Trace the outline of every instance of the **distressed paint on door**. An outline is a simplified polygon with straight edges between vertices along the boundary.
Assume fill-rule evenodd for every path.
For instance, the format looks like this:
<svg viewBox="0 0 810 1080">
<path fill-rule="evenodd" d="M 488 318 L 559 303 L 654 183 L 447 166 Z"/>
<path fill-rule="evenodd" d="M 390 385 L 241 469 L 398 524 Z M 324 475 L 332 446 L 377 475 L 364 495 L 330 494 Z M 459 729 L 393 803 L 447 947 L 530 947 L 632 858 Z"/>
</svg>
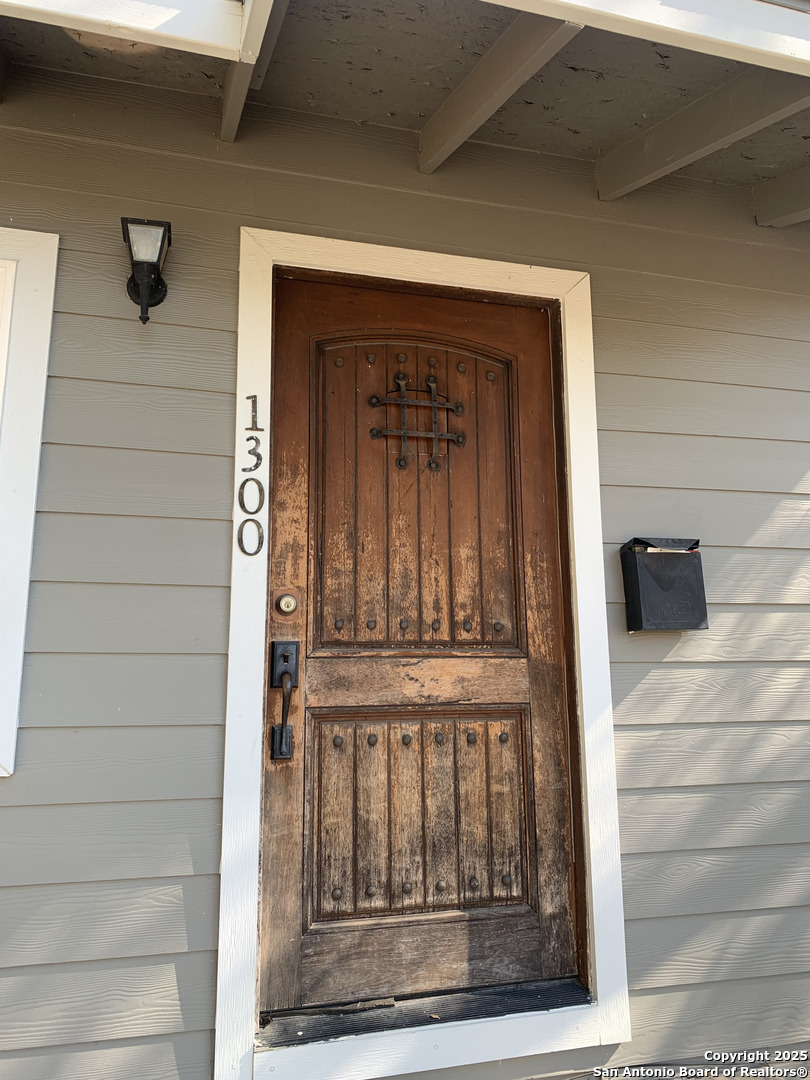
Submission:
<svg viewBox="0 0 810 1080">
<path fill-rule="evenodd" d="M 317 483 L 319 522 L 315 590 L 319 604 L 313 644 L 315 648 L 416 646 L 422 649 L 485 645 L 498 651 L 517 647 L 522 636 L 515 620 L 519 573 L 514 537 L 513 480 L 509 448 L 512 419 L 511 365 L 508 359 L 479 355 L 443 342 L 376 339 L 317 343 L 317 377 L 320 394 L 314 422 L 319 446 Z M 434 448 L 430 380 L 435 380 L 437 435 Z M 382 431 L 405 430 L 420 433 L 403 437 Z M 419 405 L 401 406 L 402 395 Z M 463 444 L 442 437 L 453 433 Z"/>
<path fill-rule="evenodd" d="M 563 642 L 563 609 L 549 315 L 543 307 L 434 295 L 362 281 L 296 280 L 281 270 L 277 290 L 271 518 L 271 596 L 290 591 L 302 600 L 293 616 L 269 613 L 268 638 L 296 638 L 306 643 L 291 713 L 295 744 L 292 762 L 266 762 L 262 871 L 262 1009 L 274 1011 L 571 975 L 575 970 L 569 754 Z M 268 689 L 268 723 L 278 722 L 279 693 Z M 381 398 L 403 398 L 411 403 L 378 405 Z M 433 412 L 431 400 L 454 406 Z"/>
</svg>

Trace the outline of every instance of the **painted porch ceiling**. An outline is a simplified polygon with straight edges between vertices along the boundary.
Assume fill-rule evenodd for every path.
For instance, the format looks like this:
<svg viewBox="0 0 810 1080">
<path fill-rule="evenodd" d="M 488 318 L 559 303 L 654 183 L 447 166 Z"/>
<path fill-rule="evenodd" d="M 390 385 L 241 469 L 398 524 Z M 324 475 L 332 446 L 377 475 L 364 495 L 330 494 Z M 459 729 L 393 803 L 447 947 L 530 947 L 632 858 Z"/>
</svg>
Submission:
<svg viewBox="0 0 810 1080">
<path fill-rule="evenodd" d="M 249 102 L 417 132 L 515 18 L 514 11 L 473 0 L 292 0 L 262 89 L 249 94 Z M 597 30 L 586 28 L 530 80 L 473 136 L 474 140 L 592 161 L 749 68 L 744 64 Z M 12 63 L 173 88 L 220 97 L 227 69 L 226 61 L 0 17 L 0 45 Z M 810 109 L 700 160 L 680 173 L 704 180 L 750 186 L 810 164 Z"/>
</svg>

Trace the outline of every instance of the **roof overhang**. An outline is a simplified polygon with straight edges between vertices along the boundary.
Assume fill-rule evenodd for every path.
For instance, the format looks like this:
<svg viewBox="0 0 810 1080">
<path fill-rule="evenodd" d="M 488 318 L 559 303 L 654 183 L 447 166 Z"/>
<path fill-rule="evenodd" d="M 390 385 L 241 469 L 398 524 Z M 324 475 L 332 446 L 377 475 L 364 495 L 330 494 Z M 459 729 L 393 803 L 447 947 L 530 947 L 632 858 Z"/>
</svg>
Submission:
<svg viewBox="0 0 810 1080">
<path fill-rule="evenodd" d="M 810 13 L 763 0 L 498 0 L 499 5 L 578 23 L 604 30 L 796 74 L 810 75 Z"/>
<path fill-rule="evenodd" d="M 498 0 L 502 6 L 748 63 L 810 76 L 810 13 L 767 0 Z M 47 0 L 0 0 L 0 14 L 44 23 L 255 64 L 259 45 L 256 29 L 266 25 L 272 2 L 267 0 L 170 0 Z"/>
<path fill-rule="evenodd" d="M 134 41 L 234 60 L 239 60 L 243 36 L 243 18 L 247 9 L 237 0 L 93 0 L 40 0 L 36 4 L 24 0 L 0 0 L 1 15 Z"/>
</svg>

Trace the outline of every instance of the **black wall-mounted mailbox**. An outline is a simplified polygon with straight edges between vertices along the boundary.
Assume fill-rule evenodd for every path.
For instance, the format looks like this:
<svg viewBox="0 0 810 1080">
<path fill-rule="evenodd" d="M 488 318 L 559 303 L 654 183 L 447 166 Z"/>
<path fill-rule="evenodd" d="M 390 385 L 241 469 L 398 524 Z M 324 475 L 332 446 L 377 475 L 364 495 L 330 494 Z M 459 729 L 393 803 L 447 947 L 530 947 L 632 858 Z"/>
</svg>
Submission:
<svg viewBox="0 0 810 1080">
<path fill-rule="evenodd" d="M 699 540 L 672 538 L 646 538 L 634 537 L 620 548 L 626 604 L 627 628 L 629 632 L 645 630 L 691 630 L 708 628 L 708 621 Z"/>
</svg>

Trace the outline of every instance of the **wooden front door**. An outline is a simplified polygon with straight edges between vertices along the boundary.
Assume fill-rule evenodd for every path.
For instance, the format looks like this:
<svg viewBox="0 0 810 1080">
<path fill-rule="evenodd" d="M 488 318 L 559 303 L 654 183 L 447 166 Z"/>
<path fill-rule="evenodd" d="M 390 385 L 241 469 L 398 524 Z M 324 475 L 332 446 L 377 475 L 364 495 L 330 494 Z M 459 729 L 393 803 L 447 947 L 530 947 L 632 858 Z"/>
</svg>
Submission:
<svg viewBox="0 0 810 1080">
<path fill-rule="evenodd" d="M 576 973 L 569 734 L 563 638 L 565 553 L 561 540 L 549 311 L 540 306 L 429 293 L 400 285 L 279 271 L 275 293 L 269 640 L 300 641 L 300 680 L 291 695 L 292 761 L 271 760 L 269 726 L 280 723 L 282 690 L 268 688 L 262 870 L 262 1009 L 276 1011 L 563 977 Z M 278 609 L 282 595 L 298 602 L 291 614 Z"/>
</svg>

